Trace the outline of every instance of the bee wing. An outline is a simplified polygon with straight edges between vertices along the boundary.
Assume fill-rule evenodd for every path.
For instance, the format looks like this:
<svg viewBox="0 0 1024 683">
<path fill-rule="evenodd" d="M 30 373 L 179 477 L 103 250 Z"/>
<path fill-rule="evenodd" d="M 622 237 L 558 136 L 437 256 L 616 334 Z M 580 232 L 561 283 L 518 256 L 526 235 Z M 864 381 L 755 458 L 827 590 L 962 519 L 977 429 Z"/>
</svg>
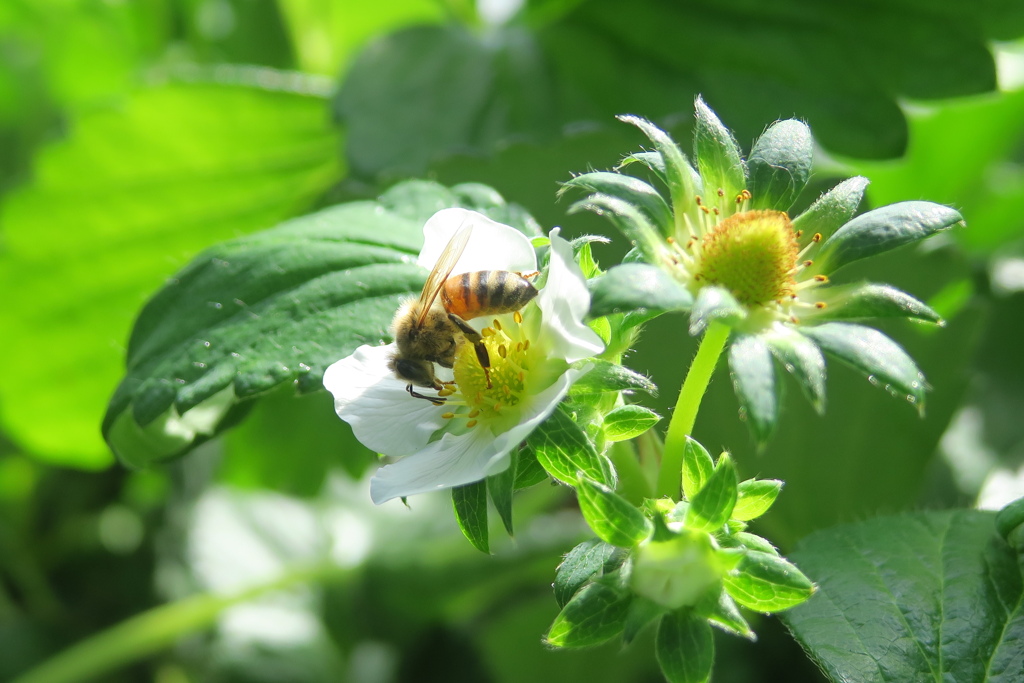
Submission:
<svg viewBox="0 0 1024 683">
<path fill-rule="evenodd" d="M 472 230 L 472 225 L 463 224 L 456 232 L 445 247 L 428 276 L 419 299 L 420 313 L 417 324 L 422 324 L 441 289 L 453 270 L 468 243 Z"/>
</svg>

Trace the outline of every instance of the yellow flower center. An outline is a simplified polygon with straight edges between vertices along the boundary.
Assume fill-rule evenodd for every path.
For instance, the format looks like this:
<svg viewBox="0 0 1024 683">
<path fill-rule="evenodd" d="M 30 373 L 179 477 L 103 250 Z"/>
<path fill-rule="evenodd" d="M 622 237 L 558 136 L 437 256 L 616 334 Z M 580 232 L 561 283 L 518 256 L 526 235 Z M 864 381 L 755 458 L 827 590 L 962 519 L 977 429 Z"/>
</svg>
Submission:
<svg viewBox="0 0 1024 683">
<path fill-rule="evenodd" d="M 702 283 L 720 285 L 728 289 L 739 302 L 746 305 L 760 305 L 792 296 L 796 285 L 794 276 L 799 250 L 798 242 L 788 215 L 784 212 L 768 210 L 755 210 L 737 213 L 721 222 L 703 237 L 701 244 L 698 278 Z"/>
<path fill-rule="evenodd" d="M 505 327 L 497 318 L 482 333 L 482 342 L 487 351 L 489 366 L 486 374 L 481 364 L 476 347 L 473 343 L 465 342 L 460 345 L 456 353 L 453 370 L 457 390 L 468 409 L 462 416 L 469 418 L 468 427 L 474 427 L 478 421 L 499 422 L 497 429 L 501 429 L 501 423 L 508 421 L 514 424 L 517 420 L 516 408 L 526 397 L 530 372 L 530 341 L 522 324 L 522 315 L 517 312 L 512 315 L 511 323 Z"/>
</svg>

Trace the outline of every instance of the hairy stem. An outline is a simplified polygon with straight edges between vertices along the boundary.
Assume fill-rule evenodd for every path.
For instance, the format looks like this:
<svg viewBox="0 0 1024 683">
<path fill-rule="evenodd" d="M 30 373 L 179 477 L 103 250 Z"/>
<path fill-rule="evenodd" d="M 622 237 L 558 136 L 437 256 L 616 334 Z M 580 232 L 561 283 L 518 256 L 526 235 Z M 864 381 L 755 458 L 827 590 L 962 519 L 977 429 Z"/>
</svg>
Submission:
<svg viewBox="0 0 1024 683">
<path fill-rule="evenodd" d="M 711 323 L 705 333 L 682 386 L 666 435 L 661 465 L 658 476 L 657 489 L 658 496 L 667 496 L 677 501 L 680 495 L 682 462 L 685 443 L 693 428 L 699 407 L 719 358 L 729 337 L 730 328 L 720 323 Z"/>
</svg>

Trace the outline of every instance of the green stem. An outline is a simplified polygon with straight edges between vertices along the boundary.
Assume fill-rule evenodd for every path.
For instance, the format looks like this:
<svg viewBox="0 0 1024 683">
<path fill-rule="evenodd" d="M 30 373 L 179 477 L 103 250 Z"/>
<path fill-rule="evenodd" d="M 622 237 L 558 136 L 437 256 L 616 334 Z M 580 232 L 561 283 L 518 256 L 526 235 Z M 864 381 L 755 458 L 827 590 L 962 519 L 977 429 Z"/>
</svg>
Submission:
<svg viewBox="0 0 1024 683">
<path fill-rule="evenodd" d="M 658 474 L 657 493 L 660 498 L 666 496 L 678 501 L 680 493 L 683 456 L 686 440 L 692 431 L 701 401 L 729 336 L 730 329 L 723 324 L 712 322 L 707 329 L 682 386 L 666 435 L 661 466 Z"/>
<path fill-rule="evenodd" d="M 294 570 L 265 584 L 258 585 L 233 595 L 223 596 L 208 594 L 197 595 L 141 613 L 72 646 L 19 677 L 12 683 L 70 683 L 95 679 L 119 667 L 138 660 L 172 645 L 183 635 L 208 627 L 229 607 L 268 593 L 315 581 L 323 581 L 348 576 L 351 571 L 331 564 L 323 564 Z"/>
</svg>

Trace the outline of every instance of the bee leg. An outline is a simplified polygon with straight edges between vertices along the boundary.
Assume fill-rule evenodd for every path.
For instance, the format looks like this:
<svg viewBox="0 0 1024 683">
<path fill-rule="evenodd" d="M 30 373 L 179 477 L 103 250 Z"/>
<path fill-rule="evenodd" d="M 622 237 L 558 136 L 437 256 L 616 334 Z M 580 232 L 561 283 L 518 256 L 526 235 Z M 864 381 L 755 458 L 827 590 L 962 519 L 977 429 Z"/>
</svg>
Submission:
<svg viewBox="0 0 1024 683">
<path fill-rule="evenodd" d="M 517 272 L 515 273 L 524 279 L 528 279 L 533 278 L 539 275 L 539 271 L 532 271 L 534 272 L 526 273 Z"/>
<path fill-rule="evenodd" d="M 428 400 L 436 406 L 444 405 L 447 399 L 440 397 L 431 397 L 415 391 L 412 384 L 408 384 L 406 388 L 411 397 L 421 399 Z"/>
<path fill-rule="evenodd" d="M 487 385 L 487 388 L 493 388 L 489 374 L 490 363 L 489 354 L 480 334 L 460 317 L 450 312 L 448 316 L 451 321 L 462 333 L 469 342 L 473 344 L 479 362 L 484 372 Z"/>
</svg>

